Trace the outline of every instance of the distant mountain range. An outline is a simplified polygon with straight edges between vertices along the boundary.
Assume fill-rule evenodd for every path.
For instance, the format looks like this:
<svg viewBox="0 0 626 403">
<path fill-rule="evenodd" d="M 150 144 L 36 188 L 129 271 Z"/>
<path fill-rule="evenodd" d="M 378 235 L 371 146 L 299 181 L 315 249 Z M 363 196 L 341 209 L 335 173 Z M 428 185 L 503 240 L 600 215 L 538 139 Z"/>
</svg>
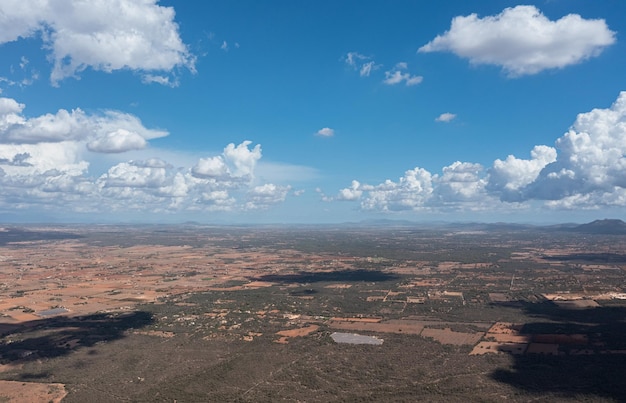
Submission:
<svg viewBox="0 0 626 403">
<path fill-rule="evenodd" d="M 478 222 L 468 223 L 435 222 L 425 223 L 421 223 L 404 220 L 378 219 L 380 220 L 366 220 L 356 223 L 346 223 L 342 226 L 371 227 L 394 227 L 417 228 L 423 229 L 430 228 L 457 230 L 507 231 L 524 231 L 541 229 L 549 231 L 562 231 L 593 234 L 611 234 L 616 235 L 626 234 L 626 222 L 619 219 L 603 219 L 584 224 L 568 223 L 544 226 L 540 225 L 498 222 L 496 223 L 482 223 Z"/>
<path fill-rule="evenodd" d="M 291 228 L 338 229 L 342 228 L 367 229 L 436 230 L 450 232 L 468 231 L 519 232 L 545 231 L 552 232 L 572 232 L 586 234 L 626 235 L 626 222 L 619 219 L 603 219 L 584 224 L 572 223 L 566 223 L 547 225 L 520 223 L 494 222 L 490 223 L 480 222 L 455 222 L 439 221 L 421 222 L 406 220 L 382 219 L 374 219 L 357 222 L 312 224 L 208 224 L 190 221 L 180 224 L 132 224 L 128 223 L 112 224 L 95 224 L 104 228 L 109 227 L 114 228 L 118 226 L 122 228 L 131 227 L 146 227 L 155 230 L 167 230 L 171 226 L 180 225 L 191 228 L 201 228 L 206 227 L 217 228 L 222 227 L 245 228 Z M 0 246 L 9 242 L 48 239 L 57 236 L 61 239 L 68 237 L 81 237 L 77 235 L 72 235 L 70 228 L 88 226 L 93 224 L 12 224 L 5 227 L 0 227 Z M 53 233 L 41 229 L 47 227 L 63 228 L 66 232 L 57 232 Z"/>
<path fill-rule="evenodd" d="M 604 219 L 602 220 L 596 220 L 590 223 L 579 225 L 572 228 L 569 230 L 575 232 L 595 234 L 626 234 L 626 222 L 619 219 Z"/>
</svg>

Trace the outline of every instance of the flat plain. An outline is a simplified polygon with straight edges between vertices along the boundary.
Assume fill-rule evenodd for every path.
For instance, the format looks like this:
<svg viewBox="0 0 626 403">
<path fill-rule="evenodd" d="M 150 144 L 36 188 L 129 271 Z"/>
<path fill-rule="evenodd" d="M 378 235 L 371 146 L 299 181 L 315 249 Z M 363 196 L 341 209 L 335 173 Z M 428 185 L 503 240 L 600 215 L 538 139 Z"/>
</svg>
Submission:
<svg viewBox="0 0 626 403">
<path fill-rule="evenodd" d="M 407 226 L 216 227 L 196 225 L 166 226 L 6 226 L 0 229 L 0 401 L 106 402 L 111 401 L 452 401 L 626 401 L 623 383 L 626 364 L 626 236 L 581 232 L 558 228 L 477 224 L 418 228 Z M 376 344 L 338 343 L 340 332 L 372 337 Z"/>
</svg>

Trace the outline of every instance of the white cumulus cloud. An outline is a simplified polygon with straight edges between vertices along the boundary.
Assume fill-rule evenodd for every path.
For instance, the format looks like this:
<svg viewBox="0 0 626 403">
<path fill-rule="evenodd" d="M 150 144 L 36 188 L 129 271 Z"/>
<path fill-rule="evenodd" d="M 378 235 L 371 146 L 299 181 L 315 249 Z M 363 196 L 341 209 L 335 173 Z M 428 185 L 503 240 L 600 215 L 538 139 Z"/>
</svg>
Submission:
<svg viewBox="0 0 626 403">
<path fill-rule="evenodd" d="M 406 86 L 411 86 L 419 84 L 423 81 L 423 76 L 416 76 L 412 75 L 406 71 L 408 67 L 407 63 L 403 62 L 398 62 L 393 69 L 385 72 L 385 79 L 382 81 L 386 84 L 391 85 L 395 85 L 404 82 Z"/>
<path fill-rule="evenodd" d="M 345 200 L 350 201 L 359 199 L 363 193 L 363 190 L 361 190 L 361 184 L 357 181 L 353 179 L 351 186 L 348 188 L 341 189 L 337 197 L 338 200 Z"/>
<path fill-rule="evenodd" d="M 324 127 L 316 132 L 316 135 L 323 137 L 330 137 L 334 136 L 334 129 L 328 127 Z"/>
<path fill-rule="evenodd" d="M 360 200 L 361 209 L 387 212 L 402 211 L 433 211 L 456 210 L 485 210 L 491 208 L 499 202 L 496 198 L 488 194 L 485 188 L 486 180 L 483 167 L 479 164 L 458 161 L 444 168 L 441 175 L 432 173 L 420 167 L 407 171 L 398 181 L 387 180 L 382 183 L 375 185 L 363 184 L 353 179 L 351 186 L 340 190 L 336 198 L 337 200 L 352 201 Z"/>
<path fill-rule="evenodd" d="M 195 213 L 222 211 L 244 211 L 265 209 L 284 201 L 291 189 L 290 185 L 269 183 L 255 175 L 261 156 L 261 145 L 252 146 L 250 141 L 228 144 L 221 154 L 197 159 L 193 162 L 174 153 L 163 152 L 146 147 L 148 140 L 166 135 L 167 131 L 147 129 L 136 116 L 117 111 L 105 111 L 99 114 L 88 114 L 79 109 L 69 111 L 63 110 L 32 118 L 23 115 L 24 105 L 10 98 L 0 98 L 0 207 L 0 211 L 32 210 L 38 212 L 45 210 L 59 214 L 104 212 L 111 214 L 119 212 L 164 213 L 188 212 Z M 282 165 L 273 167 L 263 169 L 263 175 L 282 181 L 293 179 L 293 175 L 273 175 L 274 170 L 294 168 L 297 174 L 306 173 L 305 167 Z M 146 158 L 123 161 L 115 154 L 124 152 Z M 95 170 L 103 173 L 88 172 L 92 161 L 100 166 Z M 166 160 L 171 159 L 185 166 L 175 166 Z M 151 153 L 164 156 L 168 159 L 151 157 Z"/>
<path fill-rule="evenodd" d="M 146 140 L 142 136 L 137 133 L 122 129 L 118 129 L 114 131 L 107 133 L 103 136 L 95 139 L 88 143 L 87 142 L 87 147 L 90 151 L 106 153 L 115 153 L 144 148 L 147 144 Z"/>
<path fill-rule="evenodd" d="M 248 201 L 245 206 L 248 210 L 266 209 L 271 206 L 285 201 L 287 195 L 291 188 L 290 186 L 281 186 L 269 183 L 260 186 L 256 186 L 248 192 Z"/>
<path fill-rule="evenodd" d="M 513 201 L 517 201 L 521 199 L 520 189 L 535 181 L 544 167 L 556 160 L 557 154 L 556 149 L 546 146 L 535 146 L 531 152 L 531 160 L 519 159 L 510 154 L 504 161 L 497 158 L 489 172 L 489 180 L 487 186 L 490 191 L 498 193 L 503 200 Z"/>
<path fill-rule="evenodd" d="M 253 174 L 257 163 L 261 157 L 261 147 L 258 143 L 251 151 L 248 147 L 253 142 L 247 140 L 236 146 L 231 142 L 224 150 L 223 155 L 226 162 L 229 166 L 231 172 L 234 177 L 253 178 Z"/>
<path fill-rule="evenodd" d="M 10 116 L 13 116 L 13 120 L 21 113 L 25 106 L 24 104 L 19 104 L 16 100 L 9 98 L 0 97 L 0 116 L 4 124 L 11 124 Z"/>
<path fill-rule="evenodd" d="M 142 148 L 147 144 L 146 140 L 167 136 L 168 132 L 156 129 L 147 129 L 136 116 L 118 111 L 105 111 L 100 114 L 88 114 L 78 108 L 70 111 L 61 109 L 55 113 L 49 113 L 34 117 L 26 117 L 21 113 L 26 106 L 10 98 L 0 98 L 0 144 L 30 144 L 74 141 L 86 143 L 87 147 L 90 151 L 107 153 L 120 152 Z"/>
<path fill-rule="evenodd" d="M 452 164 L 443 168 L 441 176 L 435 176 L 433 180 L 435 200 L 431 200 L 430 205 L 433 206 L 439 205 L 440 207 L 456 205 L 463 202 L 470 209 L 478 209 L 482 206 L 489 204 L 490 199 L 485 190 L 486 181 L 483 175 L 484 168 L 480 164 L 456 161 Z"/>
<path fill-rule="evenodd" d="M 218 156 L 200 159 L 191 171 L 194 176 L 198 178 L 209 178 L 218 179 L 226 181 L 251 181 L 254 177 L 254 171 L 257 163 L 261 156 L 261 147 L 257 144 L 251 151 L 248 147 L 252 141 L 245 141 L 238 145 L 231 143 L 224 148 L 222 155 Z"/>
<path fill-rule="evenodd" d="M 571 128 L 554 143 L 558 153 L 556 160 L 543 168 L 535 180 L 522 189 L 522 197 L 526 199 L 558 200 L 567 199 L 574 202 L 611 200 L 613 204 L 622 199 L 610 196 L 622 192 L 626 185 L 626 92 L 622 92 L 610 108 L 604 109 L 595 109 L 589 112 L 579 114 Z M 580 197 L 588 194 L 587 200 Z"/>
<path fill-rule="evenodd" d="M 147 163 L 142 161 L 131 161 L 118 164 L 110 168 L 107 173 L 103 174 L 100 178 L 100 182 L 102 186 L 109 187 L 156 188 L 164 185 L 168 175 L 167 170 L 168 166 L 160 163 L 156 164 Z"/>
<path fill-rule="evenodd" d="M 452 113 L 446 112 L 447 113 L 443 113 L 436 118 L 435 121 L 440 122 L 450 122 L 455 119 L 457 115 Z"/>
<path fill-rule="evenodd" d="M 453 19 L 449 30 L 420 48 L 419 52 L 449 51 L 463 58 L 468 58 L 472 64 L 488 64 L 501 66 L 510 76 L 518 76 L 534 74 L 547 69 L 563 68 L 596 56 L 606 47 L 615 42 L 615 32 L 611 31 L 603 19 L 585 19 L 576 14 L 570 14 L 552 22 L 534 6 L 517 6 L 512 8 L 506 8 L 501 14 L 481 18 L 474 14 L 467 16 L 458 16 Z"/>
<path fill-rule="evenodd" d="M 432 195 L 433 189 L 433 177 L 431 173 L 424 169 L 418 167 L 412 170 L 406 171 L 404 175 L 396 182 L 389 180 L 377 185 L 368 185 L 359 183 L 355 190 L 355 187 L 348 188 L 348 191 L 363 191 L 367 194 L 361 197 L 361 207 L 367 210 L 395 211 L 408 210 L 419 210 L 425 208 L 426 203 Z"/>
<path fill-rule="evenodd" d="M 230 174 L 229 170 L 222 156 L 217 156 L 215 157 L 201 158 L 197 163 L 192 169 L 193 174 L 198 177 L 217 178 L 227 178 Z"/>
<path fill-rule="evenodd" d="M 81 158 L 81 151 L 83 147 L 80 143 L 69 141 L 64 142 L 29 144 L 0 144 L 0 167 L 10 176 L 19 179 L 40 175 L 48 171 L 54 170 L 59 172 L 63 172 L 73 176 L 84 174 L 90 164 Z"/>
<path fill-rule="evenodd" d="M 49 59 L 54 63 L 50 78 L 53 85 L 68 77 L 74 77 L 87 68 L 108 72 L 123 69 L 128 69 L 143 72 L 171 72 L 177 68 L 186 68 L 194 72 L 195 60 L 180 37 L 173 7 L 158 6 L 157 0 L 98 0 L 92 1 L 68 0 L 64 1 L 46 0 L 5 0 L 0 3 L 0 44 L 40 35 L 44 42 L 44 48 L 50 51 Z"/>
<path fill-rule="evenodd" d="M 521 208 L 529 208 L 531 202 L 540 203 L 550 209 L 596 209 L 604 207 L 626 207 L 626 91 L 623 91 L 611 107 L 579 114 L 574 123 L 566 133 L 555 141 L 555 147 L 538 145 L 531 150 L 529 160 L 510 155 L 504 159 L 496 159 L 490 168 L 484 169 L 480 164 L 458 161 L 443 168 L 441 174 L 433 174 L 420 167 L 407 171 L 397 182 L 389 180 L 376 185 L 363 184 L 355 179 L 350 186 L 339 191 L 336 200 L 360 201 L 361 208 L 368 210 L 389 211 L 407 210 L 418 211 L 443 211 L 451 209 L 470 211 L 504 211 Z"/>
</svg>

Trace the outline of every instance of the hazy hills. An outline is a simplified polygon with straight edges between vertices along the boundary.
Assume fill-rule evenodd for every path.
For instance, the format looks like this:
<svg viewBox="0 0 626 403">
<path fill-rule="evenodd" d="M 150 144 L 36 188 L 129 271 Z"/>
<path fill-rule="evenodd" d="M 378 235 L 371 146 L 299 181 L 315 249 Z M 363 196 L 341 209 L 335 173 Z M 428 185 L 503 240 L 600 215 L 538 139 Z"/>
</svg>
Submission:
<svg viewBox="0 0 626 403">
<path fill-rule="evenodd" d="M 583 233 L 598 234 L 626 234 L 626 224 L 624 221 L 617 219 L 604 219 L 602 220 L 596 220 L 592 222 L 580 225 L 577 226 L 571 229 L 571 231 Z"/>
</svg>

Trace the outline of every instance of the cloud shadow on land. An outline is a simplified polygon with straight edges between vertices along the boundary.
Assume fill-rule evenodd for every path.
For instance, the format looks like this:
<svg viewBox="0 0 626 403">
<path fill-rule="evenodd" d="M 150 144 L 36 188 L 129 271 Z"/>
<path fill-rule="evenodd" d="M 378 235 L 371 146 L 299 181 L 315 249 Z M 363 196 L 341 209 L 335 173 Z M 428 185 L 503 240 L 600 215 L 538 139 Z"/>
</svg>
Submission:
<svg viewBox="0 0 626 403">
<path fill-rule="evenodd" d="M 552 261 L 579 261 L 583 262 L 604 263 L 626 263 L 626 254 L 608 253 L 574 253 L 570 254 L 562 255 L 547 256 L 543 256 L 542 259 Z"/>
<path fill-rule="evenodd" d="M 126 331 L 133 328 L 139 328 L 152 324 L 153 320 L 151 313 L 141 311 L 134 312 L 114 313 L 101 313 L 83 316 L 71 317 L 60 316 L 16 324 L 0 324 L 0 364 L 19 363 L 41 359 L 64 356 L 83 347 L 90 347 L 102 342 L 107 342 L 123 338 Z"/>
<path fill-rule="evenodd" d="M 585 400 L 584 396 L 595 396 L 613 399 L 617 401 L 626 401 L 626 391 L 624 387 L 624 368 L 626 368 L 626 354 L 617 354 L 566 356 L 544 356 L 536 355 L 516 355 L 514 364 L 511 369 L 498 369 L 491 375 L 494 380 L 511 385 L 532 394 L 544 395 L 548 393 L 555 394 L 560 397 L 577 398 Z"/>
<path fill-rule="evenodd" d="M 326 272 L 315 272 L 303 271 L 292 274 L 270 274 L 259 276 L 253 280 L 281 283 L 307 283 L 330 282 L 382 282 L 396 280 L 400 278 L 398 275 L 375 270 L 353 269 L 355 270 L 346 270 Z"/>
<path fill-rule="evenodd" d="M 20 242 L 47 241 L 57 240 L 76 239 L 84 238 L 83 236 L 66 232 L 52 231 L 32 231 L 16 228 L 8 228 L 4 231 L 0 231 L 0 246 L 5 246 L 11 243 Z"/>
<path fill-rule="evenodd" d="M 624 388 L 624 368 L 626 368 L 626 306 L 604 306 L 593 308 L 574 309 L 561 307 L 549 301 L 539 303 L 524 303 L 524 312 L 537 320 L 523 325 L 520 333 L 527 336 L 531 343 L 558 343 L 558 355 L 535 353 L 527 353 L 523 355 L 512 355 L 513 363 L 511 368 L 495 370 L 491 375 L 494 380 L 510 385 L 527 393 L 546 396 L 550 395 L 549 399 L 562 398 L 588 399 L 592 396 L 626 402 L 626 388 Z"/>
</svg>

